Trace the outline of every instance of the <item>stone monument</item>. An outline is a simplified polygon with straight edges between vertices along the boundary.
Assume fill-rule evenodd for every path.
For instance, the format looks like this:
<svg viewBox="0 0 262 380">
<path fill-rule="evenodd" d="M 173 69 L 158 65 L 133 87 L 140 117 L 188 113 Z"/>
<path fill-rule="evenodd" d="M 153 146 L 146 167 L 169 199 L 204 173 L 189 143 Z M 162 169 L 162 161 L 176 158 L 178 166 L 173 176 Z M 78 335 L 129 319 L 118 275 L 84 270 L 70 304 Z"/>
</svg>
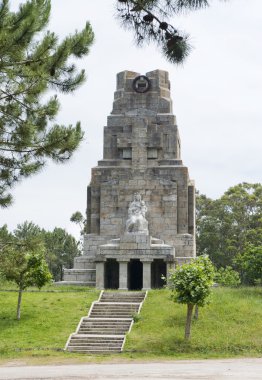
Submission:
<svg viewBox="0 0 262 380">
<path fill-rule="evenodd" d="M 91 182 L 87 189 L 87 233 L 84 237 L 84 247 L 82 256 L 75 258 L 74 269 L 64 269 L 64 283 L 85 284 L 99 288 L 126 289 L 149 289 L 163 286 L 162 275 L 166 276 L 168 269 L 189 260 L 195 256 L 195 194 L 194 183 L 189 179 L 188 168 L 182 164 L 179 135 L 175 117 L 172 113 L 172 102 L 170 96 L 170 84 L 167 71 L 155 70 L 144 75 L 129 71 L 123 71 L 117 75 L 117 87 L 114 97 L 113 108 L 104 131 L 104 147 L 103 158 L 92 171 Z"/>
</svg>

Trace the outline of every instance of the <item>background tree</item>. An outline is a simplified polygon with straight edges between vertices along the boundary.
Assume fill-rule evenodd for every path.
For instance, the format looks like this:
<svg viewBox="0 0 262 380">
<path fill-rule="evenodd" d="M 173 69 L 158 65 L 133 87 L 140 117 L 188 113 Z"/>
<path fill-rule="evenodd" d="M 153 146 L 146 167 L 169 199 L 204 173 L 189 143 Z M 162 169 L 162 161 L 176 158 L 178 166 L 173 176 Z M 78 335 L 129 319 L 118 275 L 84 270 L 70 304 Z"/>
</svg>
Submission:
<svg viewBox="0 0 262 380">
<path fill-rule="evenodd" d="M 13 239 L 13 238 L 12 234 L 8 231 L 8 228 L 6 224 L 1 227 L 0 228 L 0 250 Z"/>
<path fill-rule="evenodd" d="M 222 286 L 233 287 L 239 286 L 241 282 L 239 273 L 237 271 L 233 270 L 233 268 L 229 266 L 224 267 L 220 267 L 215 273 L 214 281 L 220 285 Z"/>
<path fill-rule="evenodd" d="M 168 278 L 168 285 L 172 290 L 172 297 L 175 302 L 185 304 L 187 305 L 187 313 L 185 329 L 185 339 L 190 339 L 192 318 L 194 306 L 203 306 L 208 302 L 211 291 L 211 287 L 213 283 L 214 272 L 214 268 L 210 260 L 207 256 L 201 256 L 187 264 L 184 264 L 178 267 L 175 271 L 171 272 Z"/>
<path fill-rule="evenodd" d="M 0 253 L 1 255 L 1 251 L 7 246 L 8 246 L 13 239 L 13 235 L 8 231 L 8 228 L 6 224 L 1 227 L 0 228 Z M 0 269 L 0 283 L 3 279 L 4 281 L 4 276 Z"/>
<path fill-rule="evenodd" d="M 80 232 L 82 236 L 85 233 L 86 221 L 84 217 L 81 212 L 77 211 L 75 213 L 74 212 L 70 218 L 70 221 L 76 224 L 80 227 Z"/>
<path fill-rule="evenodd" d="M 15 282 L 18 287 L 17 319 L 20 320 L 21 314 L 21 304 L 23 291 L 30 286 L 36 286 L 40 288 L 52 279 L 52 277 L 48 269 L 44 256 L 44 244 L 36 238 L 24 239 L 15 238 L 12 244 L 6 244 L 0 251 L 0 270 L 1 274 L 6 280 Z"/>
<path fill-rule="evenodd" d="M 202 194 L 196 193 L 196 237 L 197 255 L 199 256 L 205 254 L 209 256 L 213 262 L 217 265 L 224 260 L 224 255 L 223 247 L 221 247 L 221 240 L 220 233 L 221 221 L 215 213 L 216 205 L 215 201 L 209 198 Z M 220 255 L 222 255 L 223 259 L 220 259 Z"/>
<path fill-rule="evenodd" d="M 243 255 L 251 244 L 254 248 L 262 246 L 262 185 L 258 183 L 256 184 L 242 183 L 228 189 L 218 200 L 212 200 L 202 195 L 197 194 L 197 212 L 196 216 L 197 228 L 197 255 L 208 254 L 210 258 L 217 267 L 234 266 L 234 259 L 239 255 Z"/>
<path fill-rule="evenodd" d="M 191 48 L 189 41 L 189 35 L 182 31 L 177 30 L 177 28 L 169 23 L 170 18 L 185 12 L 193 11 L 210 6 L 210 1 L 206 0 L 117 0 L 116 3 L 117 16 L 124 28 L 131 29 L 134 33 L 135 39 L 138 45 L 151 42 L 151 41 L 157 44 L 166 58 L 173 63 L 182 63 L 189 53 Z"/>
<path fill-rule="evenodd" d="M 74 91 L 82 84 L 85 78 L 84 70 L 78 71 L 71 58 L 80 58 L 87 55 L 94 38 L 91 26 L 87 22 L 84 29 L 69 36 L 59 43 L 57 36 L 53 33 L 45 30 L 49 20 L 51 7 L 51 0 L 30 0 L 20 5 L 18 12 L 10 12 L 8 0 L 2 0 L 0 4 L 0 206 L 4 207 L 10 205 L 12 198 L 8 192 L 13 185 L 22 179 L 39 171 L 45 164 L 47 159 L 51 159 L 56 162 L 66 162 L 78 146 L 83 137 L 79 121 L 75 127 L 55 124 L 51 125 L 59 110 L 59 103 L 56 96 L 51 97 L 47 100 L 43 100 L 43 96 L 49 89 L 66 93 Z"/>
<path fill-rule="evenodd" d="M 73 267 L 74 257 L 80 255 L 80 243 L 70 234 L 65 230 L 61 228 L 56 228 L 52 231 L 47 231 L 41 228 L 32 222 L 26 222 L 19 224 L 12 234 L 8 231 L 6 224 L 0 230 L 0 250 L 7 246 L 12 246 L 15 251 L 17 248 L 17 242 L 26 241 L 35 241 L 42 244 L 44 247 L 44 256 L 54 280 L 59 282 L 62 278 L 63 272 L 63 267 L 69 268 L 69 269 Z"/>
<path fill-rule="evenodd" d="M 74 259 L 75 257 L 80 255 L 80 251 L 79 244 L 73 236 L 67 233 L 64 229 L 60 228 L 56 228 L 52 231 L 48 231 L 44 233 L 44 238 L 46 249 L 46 261 L 55 281 L 59 281 L 63 279 L 63 269 L 65 266 L 68 270 L 73 267 Z"/>
<path fill-rule="evenodd" d="M 237 254 L 236 258 L 234 259 L 234 263 L 236 267 L 239 271 L 241 276 L 242 282 L 251 285 L 262 285 L 262 245 L 256 247 L 251 245 L 250 245 L 241 253 Z"/>
<path fill-rule="evenodd" d="M 17 225 L 16 229 L 14 231 L 14 236 L 18 239 L 22 240 L 23 239 L 30 239 L 37 238 L 40 240 L 43 234 L 44 230 L 42 229 L 37 225 L 30 221 L 26 221 L 22 223 Z"/>
</svg>

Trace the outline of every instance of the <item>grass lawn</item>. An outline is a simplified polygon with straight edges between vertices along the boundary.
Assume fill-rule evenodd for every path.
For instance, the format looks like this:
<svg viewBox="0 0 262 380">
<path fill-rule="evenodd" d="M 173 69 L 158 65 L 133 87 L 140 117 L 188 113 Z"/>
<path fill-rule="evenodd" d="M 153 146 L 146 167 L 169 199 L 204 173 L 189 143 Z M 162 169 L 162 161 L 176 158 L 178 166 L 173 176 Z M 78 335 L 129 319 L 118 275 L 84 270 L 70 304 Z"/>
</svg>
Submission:
<svg viewBox="0 0 262 380">
<path fill-rule="evenodd" d="M 98 299 L 99 291 L 87 288 L 61 287 L 48 286 L 41 291 L 24 292 L 22 302 L 21 321 L 15 320 L 16 312 L 17 292 L 0 290 L 0 357 L 2 363 L 15 359 L 21 360 L 25 363 L 78 362 L 109 360 L 156 359 L 186 359 L 225 357 L 242 357 L 261 356 L 262 352 L 262 288 L 241 288 L 237 289 L 219 288 L 214 289 L 213 299 L 211 304 L 200 310 L 198 321 L 193 323 L 192 330 L 192 337 L 190 343 L 185 343 L 183 338 L 186 312 L 186 306 L 176 304 L 170 300 L 170 292 L 166 290 L 156 290 L 150 291 L 136 322 L 127 338 L 124 352 L 120 355 L 113 355 L 109 357 L 97 357 L 80 354 L 64 353 L 63 349 L 70 333 L 74 332 L 81 317 L 87 314 L 92 301 Z"/>
<path fill-rule="evenodd" d="M 261 356 L 262 352 L 262 288 L 241 288 L 237 289 L 221 288 L 215 288 L 213 292 L 212 301 L 208 306 L 199 309 L 199 320 L 193 322 L 191 339 L 189 343 L 184 341 L 184 329 L 186 313 L 186 305 L 179 305 L 170 300 L 170 292 L 166 290 L 157 290 L 149 292 L 148 297 L 143 306 L 138 322 L 134 324 L 131 334 L 127 338 L 125 350 L 135 357 L 139 352 L 141 356 L 166 356 L 174 358 L 207 358 L 245 356 Z"/>
<path fill-rule="evenodd" d="M 40 291 L 32 288 L 23 294 L 21 312 L 21 321 L 16 321 L 17 292 L 11 291 L 0 291 L 0 358 L 5 359 L 31 357 L 47 357 L 54 356 L 56 357 L 73 356 L 62 351 L 70 334 L 75 331 L 81 317 L 87 315 L 90 306 L 93 301 L 98 299 L 99 291 L 82 287 L 49 286 Z M 14 288 L 9 286 L 9 290 Z"/>
</svg>

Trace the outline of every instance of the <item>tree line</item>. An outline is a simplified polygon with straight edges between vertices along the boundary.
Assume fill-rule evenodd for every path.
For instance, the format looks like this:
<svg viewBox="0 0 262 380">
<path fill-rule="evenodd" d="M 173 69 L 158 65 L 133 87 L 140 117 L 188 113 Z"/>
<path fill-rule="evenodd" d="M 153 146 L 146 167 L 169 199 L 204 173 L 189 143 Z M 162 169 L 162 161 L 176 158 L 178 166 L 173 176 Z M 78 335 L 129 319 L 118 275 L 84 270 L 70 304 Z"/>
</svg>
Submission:
<svg viewBox="0 0 262 380">
<path fill-rule="evenodd" d="M 64 229 L 57 227 L 50 231 L 46 231 L 45 229 L 41 228 L 32 222 L 27 222 L 18 225 L 13 232 L 8 231 L 6 224 L 0 228 L 0 256 L 8 256 L 8 251 L 12 246 L 18 254 L 19 252 L 19 247 L 25 244 L 30 246 L 34 245 L 37 247 L 42 246 L 43 257 L 46 263 L 54 281 L 61 281 L 63 277 L 63 268 L 67 268 L 69 269 L 73 267 L 74 259 L 77 256 L 81 254 L 81 243 L 78 241 Z"/>
<path fill-rule="evenodd" d="M 18 289 L 17 318 L 20 321 L 21 313 L 22 294 L 28 287 L 33 286 L 40 288 L 52 281 L 60 281 L 63 277 L 63 267 L 72 268 L 74 257 L 80 254 L 79 244 L 74 237 L 61 228 L 56 228 L 52 231 L 47 231 L 43 229 L 31 222 L 25 222 L 17 226 L 13 232 L 8 231 L 6 224 L 0 228 L 0 278 L 15 283 Z"/>
<path fill-rule="evenodd" d="M 262 185 L 259 183 L 251 184 L 245 182 L 229 188 L 220 198 L 213 200 L 204 195 L 198 193 L 196 200 L 196 229 L 197 255 L 208 255 L 215 266 L 220 272 L 225 274 L 225 268 L 232 268 L 239 273 L 242 284 L 253 285 L 262 284 Z"/>
</svg>

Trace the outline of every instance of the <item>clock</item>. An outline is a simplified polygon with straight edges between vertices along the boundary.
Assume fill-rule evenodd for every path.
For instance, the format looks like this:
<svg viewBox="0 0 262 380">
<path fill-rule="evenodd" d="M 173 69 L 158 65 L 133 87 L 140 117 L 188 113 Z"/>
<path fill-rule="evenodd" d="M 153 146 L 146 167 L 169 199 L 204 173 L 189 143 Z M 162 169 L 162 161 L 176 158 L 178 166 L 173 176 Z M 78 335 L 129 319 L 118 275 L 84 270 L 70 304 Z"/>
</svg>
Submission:
<svg viewBox="0 0 262 380">
<path fill-rule="evenodd" d="M 132 84 L 134 91 L 136 91 L 138 93 L 143 93 L 147 92 L 150 88 L 150 82 L 149 78 L 144 75 L 141 75 L 137 77 L 133 80 L 133 86 Z"/>
</svg>

